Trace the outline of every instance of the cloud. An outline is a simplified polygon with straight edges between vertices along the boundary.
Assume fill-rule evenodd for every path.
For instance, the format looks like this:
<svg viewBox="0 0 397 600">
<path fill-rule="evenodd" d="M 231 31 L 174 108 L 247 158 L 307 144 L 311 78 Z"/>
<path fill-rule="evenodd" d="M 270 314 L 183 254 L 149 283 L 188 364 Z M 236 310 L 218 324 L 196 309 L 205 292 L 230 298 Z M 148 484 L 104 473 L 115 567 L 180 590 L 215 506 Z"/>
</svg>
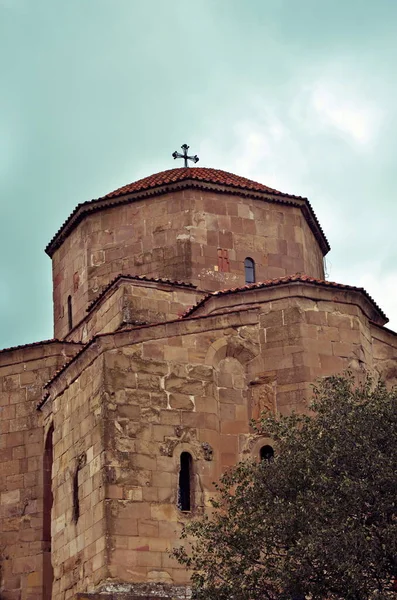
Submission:
<svg viewBox="0 0 397 600">
<path fill-rule="evenodd" d="M 268 104 L 255 93 L 248 102 L 243 114 L 235 115 L 230 121 L 233 125 L 228 127 L 222 120 L 212 127 L 208 135 L 200 145 L 199 156 L 205 157 L 205 163 L 212 166 L 219 165 L 224 169 L 261 182 L 282 191 L 299 194 L 300 189 L 303 195 L 302 182 L 308 170 L 308 164 L 304 155 L 301 151 L 299 138 L 277 108 Z M 226 146 L 223 150 L 216 144 L 220 139 L 225 145 L 224 130 L 228 130 Z"/>
<path fill-rule="evenodd" d="M 371 210 L 373 193 L 371 169 L 366 166 L 377 164 L 379 156 L 376 146 L 386 132 L 382 128 L 383 112 L 379 107 L 384 105 L 381 98 L 365 94 L 362 85 L 350 80 L 346 73 L 343 81 L 331 76 L 307 79 L 290 94 L 287 101 L 269 100 L 265 90 L 251 89 L 247 93 L 244 111 L 217 115 L 216 121 L 211 122 L 204 140 L 199 149 L 199 154 L 205 164 L 237 173 L 285 192 L 309 197 L 334 250 L 327 258 L 328 275 L 331 280 L 365 287 L 391 319 L 391 328 L 397 328 L 397 274 L 393 266 L 387 265 L 386 260 L 390 255 L 390 249 L 378 244 L 375 232 L 380 231 L 382 236 L 387 236 L 388 224 L 384 222 L 384 213 Z M 368 239 L 368 218 L 370 218 L 371 235 Z M 375 252 L 377 259 L 374 265 L 371 261 Z"/>
<path fill-rule="evenodd" d="M 327 154 L 329 166 L 331 161 L 338 164 L 344 150 L 352 157 L 351 150 L 370 152 L 380 135 L 383 117 L 380 99 L 375 96 L 369 97 L 362 82 L 354 81 L 354 72 L 347 68 L 338 75 L 324 64 L 323 75 L 304 74 L 299 81 L 294 81 L 290 88 L 280 91 L 281 97 L 273 96 L 270 103 L 268 90 L 258 88 L 245 91 L 244 111 L 217 115 L 217 122 L 212 124 L 208 137 L 200 147 L 201 154 L 210 164 L 219 163 L 220 152 L 215 145 L 227 130 L 228 146 L 222 153 L 222 163 L 228 165 L 228 170 L 253 178 L 283 191 L 306 195 L 312 192 L 313 171 Z"/>
<path fill-rule="evenodd" d="M 376 134 L 377 130 L 377 123 L 379 119 L 379 112 L 375 109 L 356 99 L 346 98 L 346 93 L 342 93 L 342 89 L 332 89 L 332 87 L 320 83 L 315 86 L 312 92 L 311 99 L 313 108 L 325 124 L 335 128 L 344 134 L 351 137 L 354 141 L 360 144 L 367 144 L 372 141 Z"/>
<path fill-rule="evenodd" d="M 382 111 L 375 101 L 368 99 L 363 89 L 359 86 L 348 82 L 352 79 L 347 72 L 339 78 L 320 78 L 302 86 L 291 108 L 291 115 L 295 122 L 305 129 L 307 133 L 313 135 L 324 134 L 329 135 L 340 134 L 347 142 L 352 142 L 359 147 L 369 147 L 376 139 L 379 133 L 382 121 Z"/>
</svg>

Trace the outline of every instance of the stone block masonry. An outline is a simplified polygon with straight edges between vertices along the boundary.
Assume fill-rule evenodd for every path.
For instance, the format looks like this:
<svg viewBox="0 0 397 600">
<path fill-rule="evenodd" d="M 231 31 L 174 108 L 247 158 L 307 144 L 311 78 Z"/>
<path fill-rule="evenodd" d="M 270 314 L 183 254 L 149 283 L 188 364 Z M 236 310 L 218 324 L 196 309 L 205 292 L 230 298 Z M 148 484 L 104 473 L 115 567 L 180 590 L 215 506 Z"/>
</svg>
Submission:
<svg viewBox="0 0 397 600">
<path fill-rule="evenodd" d="M 307 411 L 314 380 L 350 369 L 359 381 L 367 372 L 383 376 L 390 385 L 397 383 L 397 335 L 384 327 L 388 319 L 363 289 L 323 281 L 323 257 L 330 248 L 308 201 L 219 170 L 183 167 L 154 175 L 91 202 L 79 204 L 47 247 L 53 267 L 54 332 L 59 339 L 0 351 L 0 600 L 185 600 L 190 597 L 189 573 L 170 557 L 184 523 L 210 510 L 210 498 L 217 492 L 214 483 L 226 469 L 243 459 L 259 460 L 263 453 L 277 452 L 273 439 L 255 434 L 250 422 L 267 409 L 277 414 Z"/>
<path fill-rule="evenodd" d="M 235 296 L 220 295 L 209 299 L 209 315 L 202 306 L 200 316 L 101 336 L 90 355 L 81 354 L 49 387 L 55 427 L 65 426 L 74 443 L 55 442 L 56 464 L 56 489 L 73 485 L 69 474 L 79 452 L 87 452 L 87 462 L 81 472 L 78 492 L 82 513 L 78 524 L 69 524 L 73 510 L 71 495 L 61 496 L 56 492 L 54 502 L 62 507 L 61 546 L 54 540 L 53 559 L 55 567 L 54 600 L 69 598 L 105 585 L 127 585 L 131 597 L 140 596 L 134 586 L 150 584 L 153 595 L 158 586 L 188 585 L 190 575 L 168 555 L 170 550 L 177 543 L 183 523 L 206 510 L 215 491 L 213 484 L 224 470 L 243 458 L 258 459 L 261 447 L 270 441 L 256 438 L 248 423 L 265 409 L 288 414 L 307 410 L 313 380 L 350 368 L 361 379 L 365 369 L 374 372 L 379 365 L 373 358 L 371 324 L 356 293 L 342 294 L 337 303 L 334 290 L 316 290 L 312 299 L 292 282 L 277 293 L 272 289 L 248 291 L 238 301 Z M 186 513 L 179 506 L 181 455 L 187 452 L 192 458 L 191 505 Z M 82 546 L 84 528 L 94 526 L 96 539 Z M 92 514 L 96 514 L 100 524 L 91 523 Z"/>
<path fill-rule="evenodd" d="M 299 207 L 277 204 L 261 199 L 253 199 L 205 190 L 184 190 L 169 193 L 92 213 L 77 226 L 53 256 L 54 308 L 55 336 L 65 337 L 69 332 L 67 299 L 70 295 L 72 299 L 74 326 L 85 318 L 87 306 L 120 273 L 146 276 L 193 283 L 202 291 L 219 289 L 244 285 L 244 260 L 248 256 L 255 260 L 257 281 L 300 272 L 320 278 L 324 277 L 323 254 Z M 219 249 L 225 250 L 228 257 L 227 273 L 218 264 Z"/>
<path fill-rule="evenodd" d="M 70 357 L 79 349 L 80 345 L 58 342 L 49 342 L 0 352 L 0 550 L 1 580 L 0 595 L 3 600 L 40 600 L 44 597 L 45 575 L 49 560 L 50 542 L 43 539 L 43 469 L 44 447 L 43 415 L 36 410 L 37 403 L 42 399 L 43 386 L 65 362 Z"/>
</svg>

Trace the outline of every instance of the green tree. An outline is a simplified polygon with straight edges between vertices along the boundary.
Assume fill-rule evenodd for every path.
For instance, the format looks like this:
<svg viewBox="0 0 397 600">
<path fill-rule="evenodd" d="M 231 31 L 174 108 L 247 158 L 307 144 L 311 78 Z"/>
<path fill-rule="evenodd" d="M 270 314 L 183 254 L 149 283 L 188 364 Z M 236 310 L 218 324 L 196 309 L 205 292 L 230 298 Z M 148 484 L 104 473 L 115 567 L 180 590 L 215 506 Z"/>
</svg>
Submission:
<svg viewBox="0 0 397 600">
<path fill-rule="evenodd" d="M 397 597 L 397 555 L 397 390 L 388 392 L 383 383 L 373 384 L 370 379 L 356 388 L 350 375 L 326 378 L 314 390 L 314 399 L 310 414 L 276 418 L 271 415 L 263 418 L 256 426 L 258 433 L 265 433 L 275 441 L 276 453 L 274 460 L 257 462 L 243 461 L 221 478 L 211 514 L 195 520 L 186 527 L 182 535 L 187 551 L 182 547 L 174 550 L 174 556 L 192 572 L 193 597 L 202 600 L 288 600 L 301 598 L 359 600 L 374 598 L 383 599 Z"/>
</svg>

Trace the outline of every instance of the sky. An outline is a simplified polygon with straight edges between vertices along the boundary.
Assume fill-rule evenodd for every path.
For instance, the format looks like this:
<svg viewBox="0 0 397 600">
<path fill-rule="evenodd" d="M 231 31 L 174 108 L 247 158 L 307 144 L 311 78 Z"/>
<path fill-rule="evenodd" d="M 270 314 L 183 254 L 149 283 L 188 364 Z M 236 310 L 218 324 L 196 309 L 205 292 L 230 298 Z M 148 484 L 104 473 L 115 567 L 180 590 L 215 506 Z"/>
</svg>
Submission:
<svg viewBox="0 0 397 600">
<path fill-rule="evenodd" d="M 0 0 L 0 348 L 52 338 L 51 261 L 43 249 L 77 203 L 95 198 L 142 177 L 176 166 L 170 154 L 186 142 L 200 158 L 199 166 L 218 168 L 245 176 L 285 192 L 308 197 L 332 246 L 326 260 L 328 280 L 365 287 L 390 318 L 389 328 L 397 329 L 397 179 L 396 175 L 397 141 L 397 1 L 385 0 L 182 0 Z"/>
</svg>

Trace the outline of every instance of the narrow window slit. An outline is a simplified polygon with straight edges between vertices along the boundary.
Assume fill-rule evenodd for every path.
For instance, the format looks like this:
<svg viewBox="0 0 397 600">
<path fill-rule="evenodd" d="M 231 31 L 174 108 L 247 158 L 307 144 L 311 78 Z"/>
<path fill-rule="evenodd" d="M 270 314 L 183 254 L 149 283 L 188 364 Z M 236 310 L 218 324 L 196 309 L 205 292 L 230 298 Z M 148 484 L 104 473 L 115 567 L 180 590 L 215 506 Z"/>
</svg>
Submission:
<svg viewBox="0 0 397 600">
<path fill-rule="evenodd" d="M 78 479 L 79 467 L 77 463 L 73 475 L 73 521 L 76 525 L 80 516 L 80 510 L 78 490 Z"/>
<path fill-rule="evenodd" d="M 80 513 L 79 492 L 78 494 L 79 485 L 78 478 L 79 472 L 86 464 L 86 454 L 82 453 L 77 459 L 75 468 L 73 474 L 73 483 L 72 481 L 73 488 L 72 495 L 73 503 L 72 520 L 76 525 L 80 517 Z"/>
<path fill-rule="evenodd" d="M 178 493 L 178 507 L 181 511 L 188 512 L 191 510 L 192 473 L 192 457 L 190 453 L 186 452 L 182 452 L 180 458 L 179 484 Z"/>
<path fill-rule="evenodd" d="M 71 295 L 69 295 L 67 301 L 68 322 L 69 331 L 70 330 L 73 328 L 73 323 L 72 304 L 72 299 Z"/>
<path fill-rule="evenodd" d="M 43 529 L 42 533 L 43 543 L 43 600 L 51 600 L 52 595 L 53 575 L 53 570 L 51 558 L 51 514 L 53 502 L 52 485 L 53 446 L 53 426 L 51 426 L 47 434 L 44 451 L 43 464 Z"/>
</svg>

